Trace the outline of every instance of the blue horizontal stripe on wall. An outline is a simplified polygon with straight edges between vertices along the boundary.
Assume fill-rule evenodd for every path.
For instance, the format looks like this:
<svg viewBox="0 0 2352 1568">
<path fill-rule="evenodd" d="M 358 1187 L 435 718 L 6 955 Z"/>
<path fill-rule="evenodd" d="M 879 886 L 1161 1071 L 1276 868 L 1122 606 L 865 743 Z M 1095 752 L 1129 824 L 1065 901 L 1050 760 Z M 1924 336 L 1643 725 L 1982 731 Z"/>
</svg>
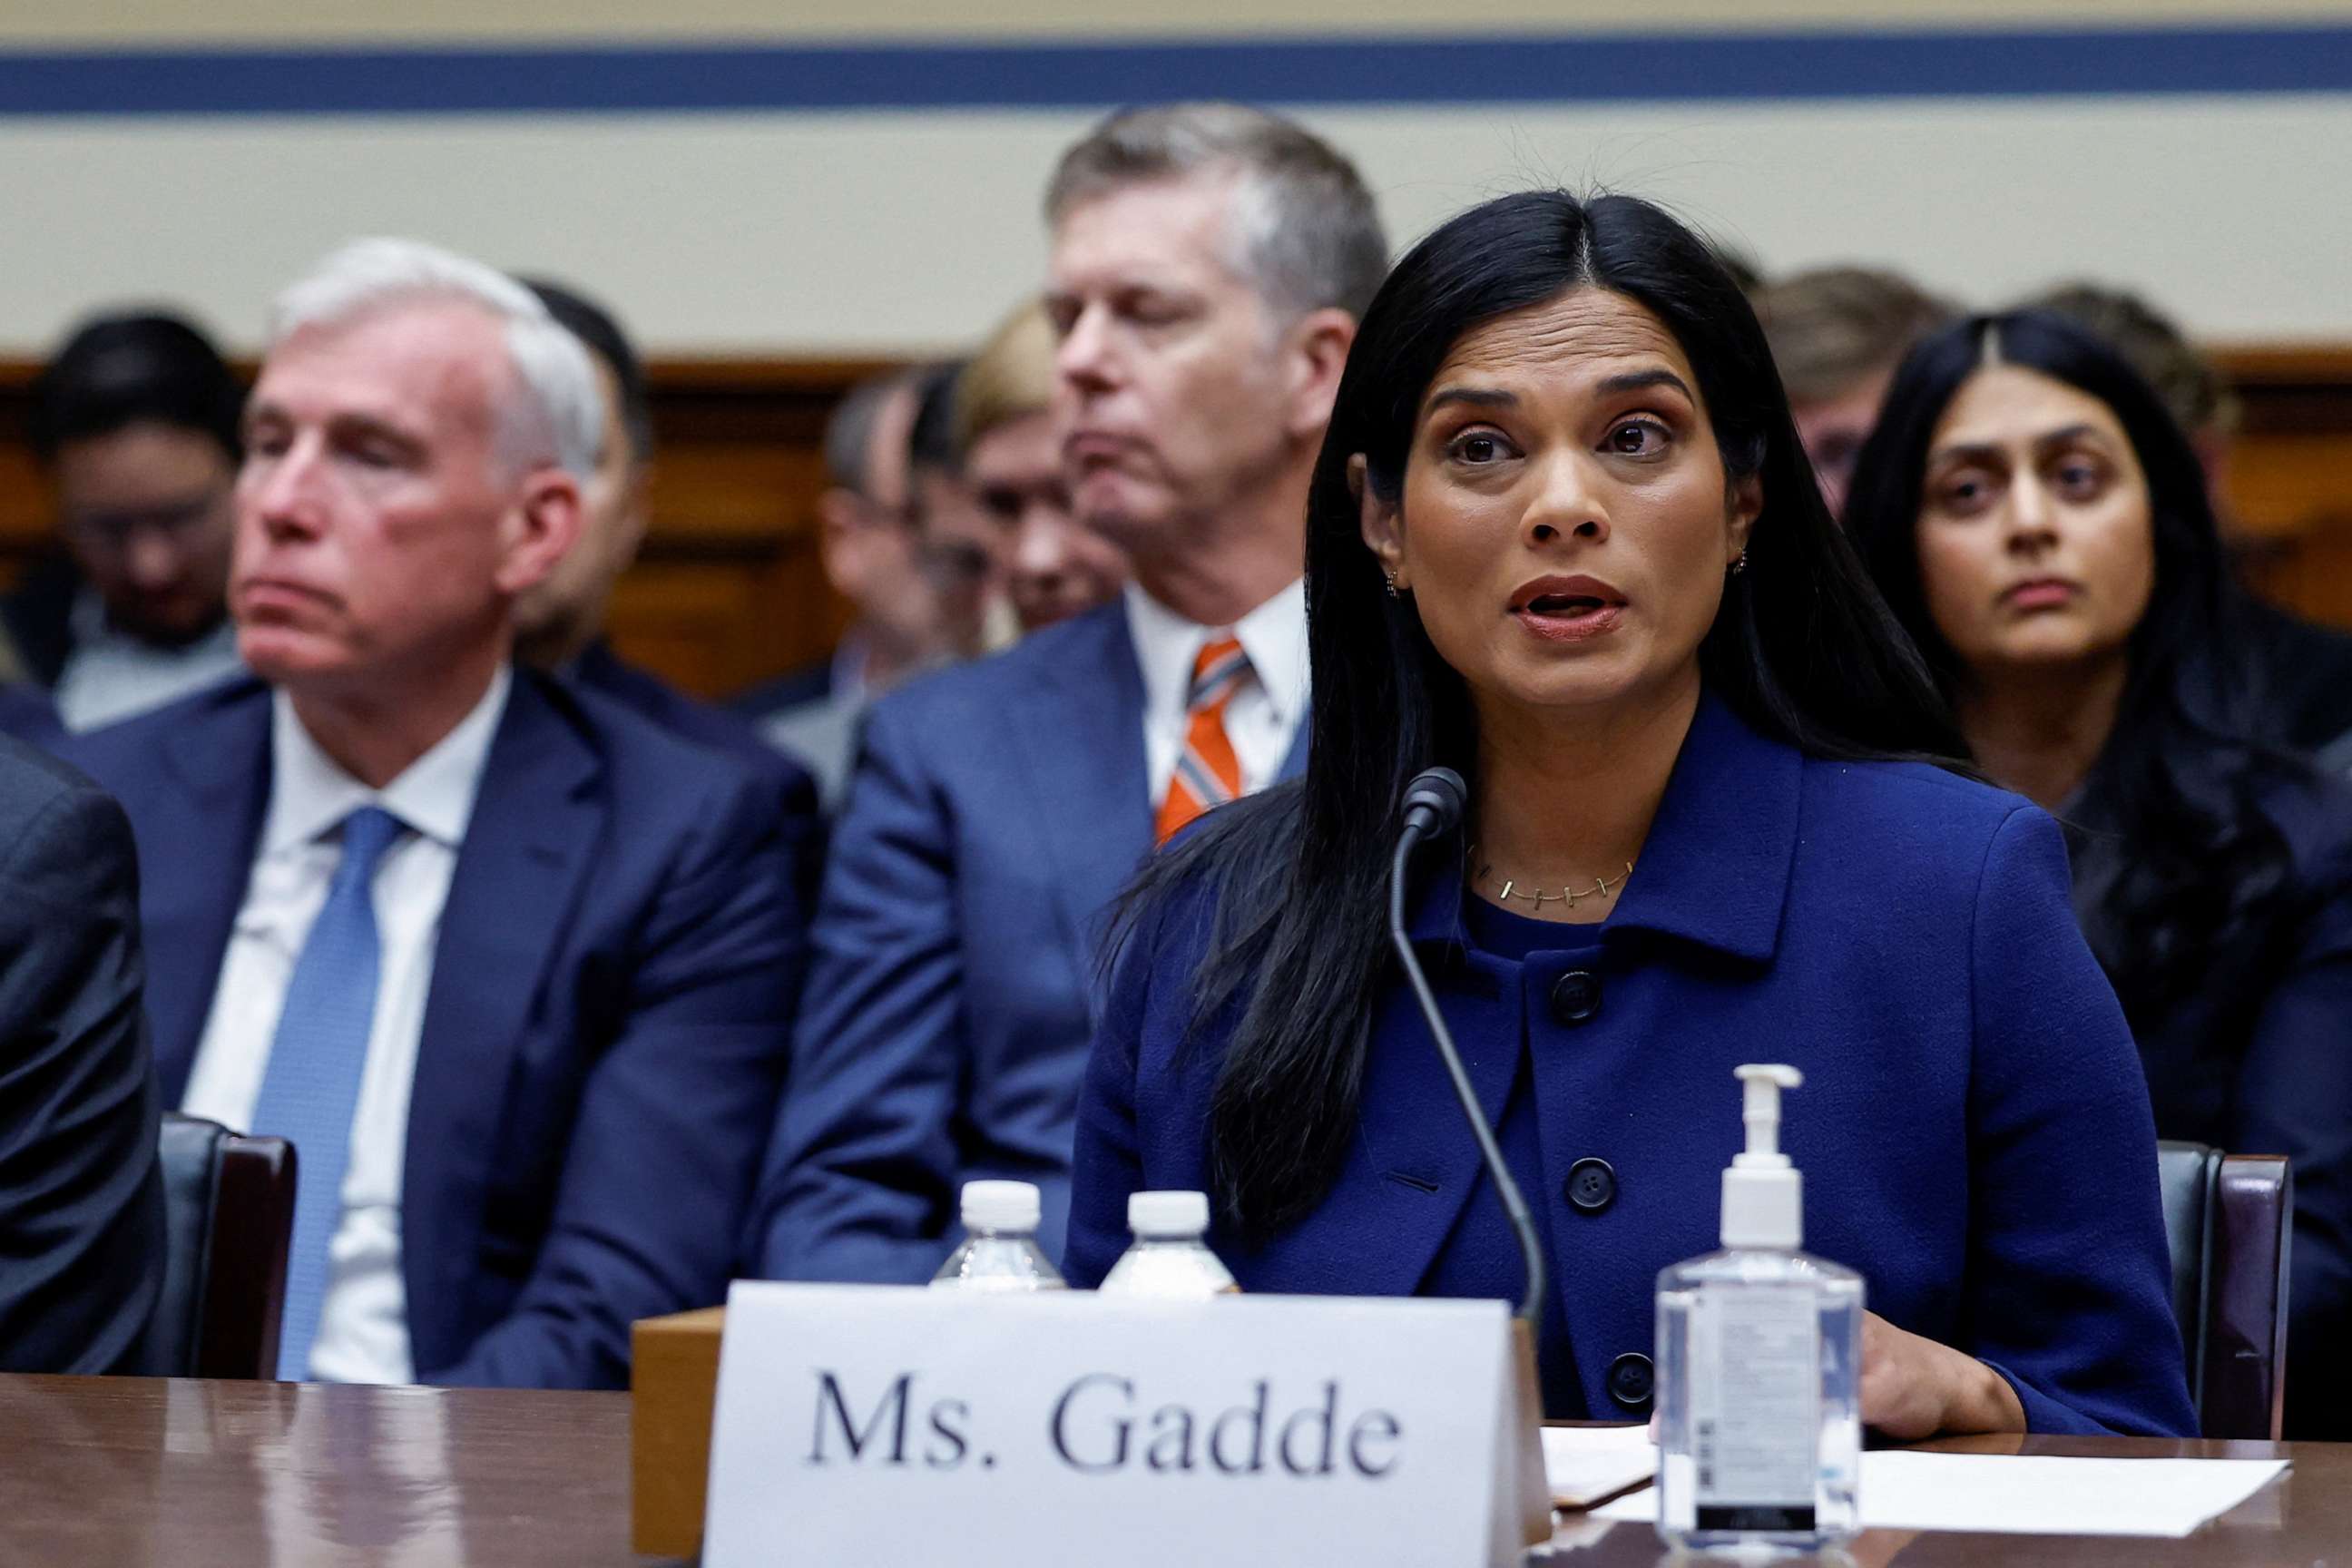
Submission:
<svg viewBox="0 0 2352 1568">
<path fill-rule="evenodd" d="M 720 47 L 346 47 L 274 51 L 198 49 L 68 52 L 0 50 L 0 116 L 514 114 L 955 109 L 1069 110 L 1156 100 L 1212 96 L 1296 105 L 1626 102 L 1646 100 L 1818 100 L 1883 97 L 2352 92 L 2352 26 L 1655 35 L 1225 39 L 1205 41 Z"/>
</svg>

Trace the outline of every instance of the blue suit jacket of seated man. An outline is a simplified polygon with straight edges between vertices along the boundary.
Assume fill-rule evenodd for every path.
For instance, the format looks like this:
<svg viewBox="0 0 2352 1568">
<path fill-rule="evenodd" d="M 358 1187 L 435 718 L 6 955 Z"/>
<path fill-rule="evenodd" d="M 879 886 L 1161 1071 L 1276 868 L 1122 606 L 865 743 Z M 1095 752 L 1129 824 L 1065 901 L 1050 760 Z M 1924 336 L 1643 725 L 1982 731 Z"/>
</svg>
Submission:
<svg viewBox="0 0 2352 1568">
<path fill-rule="evenodd" d="M 882 699 L 868 716 L 846 807 L 834 828 L 794 1058 L 751 1247 L 753 1267 L 772 1278 L 916 1283 L 929 1279 L 956 1241 L 956 1197 L 963 1181 L 992 1176 L 1033 1181 L 1044 1191 L 1043 1244 L 1059 1253 L 1078 1089 L 1099 994 L 1097 942 L 1109 906 L 1153 849 L 1153 816 L 1142 736 L 1142 680 L 1122 603 L 1115 602 L 1032 635 L 1003 654 L 923 679 Z M 1294 774 L 1304 756 L 1304 723 L 1283 771 Z"/>
<path fill-rule="evenodd" d="M 2193 1434 L 2158 1193 L 2153 1121 L 2133 1037 L 2073 917 L 2060 830 L 2029 802 L 1927 765 L 1819 761 L 1759 735 L 1711 697 L 1702 701 L 1633 873 L 1605 923 L 1559 927 L 1560 950 L 1509 963 L 1465 941 L 1463 877 L 1442 852 L 1427 856 L 1409 928 L 1480 1099 L 1549 1245 L 1552 1285 L 1539 1341 L 1550 1415 L 1610 1419 L 1647 1413 L 1658 1271 L 1719 1247 L 1720 1173 L 1745 1144 L 1738 1064 L 1786 1061 L 1806 1075 L 1783 1104 L 1782 1145 L 1802 1175 L 1806 1249 L 1863 1273 L 1870 1308 L 1900 1327 L 1967 1351 L 2006 1373 L 2034 1431 Z M 1377 1004 L 1355 1136 L 1335 1186 L 1309 1215 L 1254 1249 L 1221 1228 L 1211 1239 L 1248 1291 L 1516 1296 L 1524 1279 L 1513 1237 L 1423 1023 L 1400 977 Z M 1066 1268 L 1072 1285 L 1096 1284 L 1127 1245 L 1126 1198 L 1138 1189 L 1207 1189 L 1209 1098 L 1239 1006 L 1193 1032 L 1194 974 L 1205 949 L 1211 900 L 1194 883 L 1124 948 L 1106 1005 L 1080 1112 Z M 1570 1179 L 1588 1158 L 1612 1167 L 1605 1202 Z"/>
<path fill-rule="evenodd" d="M 722 1300 L 785 1064 L 803 942 L 789 832 L 776 792 L 749 770 L 604 700 L 519 668 L 490 750 L 441 919 L 409 1110 L 402 1207 L 402 1261 L 414 1367 L 424 1382 L 554 1387 L 625 1385 L 632 1321 Z M 184 1092 L 264 822 L 271 779 L 271 694 L 248 679 L 73 741 L 69 756 L 124 802 L 140 847 L 150 1016 L 165 1104 Z"/>
</svg>

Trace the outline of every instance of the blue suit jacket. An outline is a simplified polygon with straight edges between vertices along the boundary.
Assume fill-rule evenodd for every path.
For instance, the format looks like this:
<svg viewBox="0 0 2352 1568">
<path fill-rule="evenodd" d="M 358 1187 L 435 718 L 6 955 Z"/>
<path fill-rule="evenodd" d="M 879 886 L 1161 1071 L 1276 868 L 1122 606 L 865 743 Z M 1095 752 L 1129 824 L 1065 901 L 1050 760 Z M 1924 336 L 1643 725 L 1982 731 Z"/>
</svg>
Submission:
<svg viewBox="0 0 2352 1568">
<path fill-rule="evenodd" d="M 1033 635 L 1004 654 L 924 679 L 879 700 L 868 717 L 848 803 L 834 831 L 788 1089 L 763 1182 L 754 1265 L 772 1278 L 911 1283 L 930 1278 L 952 1245 L 961 1183 L 992 1176 L 1034 1181 L 1045 1190 L 1045 1246 L 1059 1251 L 1076 1099 L 1098 998 L 1097 946 L 1108 908 L 1154 846 L 1142 730 L 1143 688 L 1122 605 L 1115 603 Z M 1297 772 L 1305 726 L 1285 772 Z"/>
<path fill-rule="evenodd" d="M 783 1068 L 803 936 L 775 796 L 747 771 L 610 704 L 519 669 L 489 752 L 439 928 L 407 1129 L 402 1220 L 404 1276 L 414 1364 L 425 1381 L 558 1387 L 625 1385 L 633 1320 L 720 1301 Z M 272 776 L 268 689 L 247 679 L 73 740 L 70 757 L 123 800 L 140 845 L 150 1015 L 166 1104 L 184 1092 L 263 823 Z"/>
<path fill-rule="evenodd" d="M 763 740 L 752 724 L 730 711 L 693 700 L 646 670 L 621 659 L 607 642 L 600 637 L 583 651 L 569 671 L 570 680 L 651 721 L 675 734 L 728 757 L 761 778 L 780 801 L 791 852 L 802 879 L 795 885 L 804 907 L 814 903 L 822 866 L 824 832 L 816 781 L 808 770 Z"/>
<path fill-rule="evenodd" d="M 139 874 L 131 831 L 117 804 L 66 765 L 12 740 L 0 740 L 0 1371 L 79 1373 L 144 1371 L 142 1343 L 163 1282 L 164 1216 L 158 1163 L 158 1100 L 143 1016 L 137 899 Z"/>
<path fill-rule="evenodd" d="M 1541 1350 L 1582 1397 L 1557 1414 L 1624 1415 L 1612 1365 L 1653 1349 L 1658 1270 L 1718 1247 L 1719 1173 L 1744 1143 L 1735 1065 L 1785 1060 L 1807 1075 L 1787 1105 L 1783 1143 L 1805 1178 L 1806 1248 L 1862 1271 L 1872 1308 L 1896 1324 L 1980 1356 L 2008 1375 L 2035 1431 L 2193 1431 L 2169 1285 L 2147 1094 L 2119 1006 L 2075 928 L 2058 828 L 2025 801 L 1922 765 L 1832 763 L 1763 739 L 1710 698 L 1701 705 L 1634 872 L 1592 958 L 1503 961 L 1463 943 L 1459 871 L 1431 873 L 1412 928 L 1489 1119 L 1500 1121 L 1515 1094 L 1532 1095 L 1534 1162 L 1515 1171 L 1549 1235 L 1558 1305 Z M 1244 1289 L 1411 1295 L 1433 1273 L 1519 1280 L 1509 1233 L 1419 1016 L 1401 982 L 1389 986 L 1376 1015 L 1357 1133 L 1339 1179 L 1317 1210 L 1255 1252 L 1216 1237 Z M 1125 1200 L 1133 1190 L 1208 1187 L 1204 1120 L 1223 1041 L 1212 1027 L 1183 1053 L 1208 900 L 1192 890 L 1125 950 L 1098 1032 L 1080 1114 L 1066 1270 L 1075 1285 L 1097 1282 L 1126 1245 Z M 1551 989 L 1572 966 L 1597 973 L 1600 1010 L 1580 1026 L 1553 1016 Z M 1594 1214 L 1570 1202 L 1565 1174 L 1585 1157 L 1614 1167 L 1615 1202 Z"/>
<path fill-rule="evenodd" d="M 0 682 L 0 732 L 44 750 L 55 751 L 63 741 L 67 733 L 46 690 L 26 682 Z"/>
</svg>

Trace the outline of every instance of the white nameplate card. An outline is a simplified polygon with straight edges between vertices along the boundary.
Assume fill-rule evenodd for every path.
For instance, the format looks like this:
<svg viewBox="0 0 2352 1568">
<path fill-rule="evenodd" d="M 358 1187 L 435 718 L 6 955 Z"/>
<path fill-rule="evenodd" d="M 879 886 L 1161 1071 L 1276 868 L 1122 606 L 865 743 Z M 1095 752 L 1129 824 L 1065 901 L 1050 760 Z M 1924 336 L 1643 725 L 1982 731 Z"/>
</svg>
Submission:
<svg viewBox="0 0 2352 1568">
<path fill-rule="evenodd" d="M 1519 1543 L 1508 1317 L 1501 1302 L 1235 1296 L 1201 1304 L 1134 1301 L 1075 1291 L 1005 1297 L 915 1289 L 737 1282 L 730 1297 L 719 1365 L 703 1558 L 705 1568 L 887 1563 L 896 1568 L 1038 1568 L 1324 1562 L 1409 1568 L 1479 1568 L 1517 1560 Z"/>
</svg>

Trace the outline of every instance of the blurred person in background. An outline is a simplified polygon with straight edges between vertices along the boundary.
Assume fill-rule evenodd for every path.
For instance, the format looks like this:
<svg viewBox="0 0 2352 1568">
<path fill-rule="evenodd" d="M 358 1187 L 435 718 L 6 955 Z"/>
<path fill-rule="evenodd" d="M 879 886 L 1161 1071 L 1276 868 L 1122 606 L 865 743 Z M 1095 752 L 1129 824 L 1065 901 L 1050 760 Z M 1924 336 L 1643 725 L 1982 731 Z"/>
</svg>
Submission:
<svg viewBox="0 0 2352 1568">
<path fill-rule="evenodd" d="M 619 702 L 686 739 L 730 756 L 766 779 L 776 792 L 792 831 L 807 843 L 799 858 L 812 899 L 819 858 L 814 839 L 819 830 L 816 784 L 806 770 L 766 742 L 751 724 L 736 714 L 694 700 L 649 672 L 620 658 L 604 632 L 614 585 L 635 559 L 647 528 L 653 452 L 652 413 L 642 360 L 616 319 L 604 307 L 569 289 L 543 280 L 523 279 L 558 323 L 571 331 L 589 353 L 604 399 L 602 436 L 595 467 L 583 486 L 581 537 L 539 584 L 520 597 L 515 609 L 517 657 Z"/>
<path fill-rule="evenodd" d="M 1386 247 L 1372 198 L 1346 158 L 1297 123 L 1250 108 L 1207 103 L 1114 114 L 1064 154 L 1046 194 L 1051 253 L 1045 306 L 1059 342 L 1056 424 L 1079 520 L 1128 550 L 1136 577 L 1116 601 L 1033 634 L 1007 652 L 915 683 L 875 706 L 829 861 L 793 1071 L 764 1176 L 754 1258 L 772 1278 L 905 1282 L 927 1279 L 956 1244 L 958 1190 L 974 1177 L 1032 1180 L 1044 1190 L 1044 1244 L 1058 1251 L 1066 1215 L 1076 1105 L 1098 997 L 1096 943 L 1112 900 L 1157 845 L 1212 805 L 1297 773 L 1307 703 L 1303 573 L 1305 492 L 1358 316 L 1386 270 Z"/>
<path fill-rule="evenodd" d="M 2056 287 L 2023 303 L 2046 307 L 2080 322 L 2114 347 L 2153 388 L 2191 442 L 2205 473 L 2209 494 L 2226 544 L 2252 544 L 2235 523 L 2229 490 L 2232 450 L 2240 421 L 2240 403 L 2226 380 L 2169 319 L 2135 293 L 2100 284 L 2077 281 Z M 2252 710 L 2255 728 L 2263 737 L 2317 756 L 2325 771 L 2352 773 L 2352 635 L 2298 617 L 2250 592 L 2237 630 L 2260 681 Z"/>
<path fill-rule="evenodd" d="M 909 444 L 920 396 L 921 373 L 908 370 L 872 377 L 849 390 L 826 426 L 823 451 L 829 485 L 815 503 L 820 560 L 832 588 L 850 605 L 856 616 L 829 658 L 753 688 L 735 699 L 730 707 L 752 721 L 764 740 L 802 762 L 815 775 L 826 811 L 837 810 L 849 773 L 858 721 L 874 698 L 950 657 L 950 642 L 910 505 Z"/>
<path fill-rule="evenodd" d="M 236 1128 L 292 1139 L 300 1153 L 278 1372 L 283 1379 L 561 1387 L 625 1387 L 632 1321 L 721 1300 L 782 1074 L 803 950 L 792 844 L 775 791 L 740 763 L 513 658 L 513 607 L 576 542 L 607 415 L 590 355 L 528 289 L 491 268 L 415 242 L 378 238 L 341 249 L 280 294 L 246 427 L 230 585 L 241 650 L 256 675 L 73 740 L 66 756 L 121 799 L 138 840 L 147 1008 L 164 1102 Z"/>
<path fill-rule="evenodd" d="M 1954 308 L 1890 270 L 1840 266 L 1811 269 L 1762 284 L 1749 291 L 1789 398 L 1799 433 L 1833 515 L 1841 513 L 1854 461 L 1874 424 L 1896 367 L 1913 343 L 1955 314 Z"/>
<path fill-rule="evenodd" d="M 73 331 L 33 384 L 28 421 L 31 446 L 49 481 L 62 551 L 39 565 L 0 605 L 0 617 L 27 678 L 46 689 L 66 730 L 86 730 L 163 705 L 240 669 L 226 595 L 244 387 L 208 339 L 185 320 L 158 312 L 95 317 Z"/>
<path fill-rule="evenodd" d="M 1079 523 L 1072 511 L 1070 488 L 1062 458 L 1062 434 L 1053 416 L 1057 344 L 1052 323 L 1034 300 L 1019 309 L 1001 325 L 958 377 L 954 440 L 967 484 L 1003 534 L 1003 568 L 1010 597 L 1024 631 L 1033 631 L 1103 605 L 1118 595 L 1129 574 L 1125 553 L 1115 542 Z"/>
<path fill-rule="evenodd" d="M 924 374 L 909 440 L 909 482 L 911 515 L 921 542 L 923 560 L 936 593 L 941 630 L 952 658 L 968 658 L 1003 649 L 1016 640 L 1021 629 L 1008 593 L 1006 563 L 1011 540 L 963 472 L 955 427 L 958 391 L 966 364 L 958 362 L 933 367 Z"/>
<path fill-rule="evenodd" d="M 2059 816 L 2069 831 L 2075 913 L 2136 1034 L 2160 1135 L 2294 1161 L 2295 1220 L 2285 1430 L 2301 1438 L 2352 1435 L 2352 789 L 2262 740 L 2246 705 L 2253 689 L 2235 627 L 2242 605 L 2219 537 L 2197 453 L 2156 394 L 2104 340 L 2055 311 L 2030 310 L 1965 320 L 1924 341 L 1902 367 L 1855 474 L 1845 521 L 1887 600 L 1936 673 L 1980 767 Z"/>
</svg>

